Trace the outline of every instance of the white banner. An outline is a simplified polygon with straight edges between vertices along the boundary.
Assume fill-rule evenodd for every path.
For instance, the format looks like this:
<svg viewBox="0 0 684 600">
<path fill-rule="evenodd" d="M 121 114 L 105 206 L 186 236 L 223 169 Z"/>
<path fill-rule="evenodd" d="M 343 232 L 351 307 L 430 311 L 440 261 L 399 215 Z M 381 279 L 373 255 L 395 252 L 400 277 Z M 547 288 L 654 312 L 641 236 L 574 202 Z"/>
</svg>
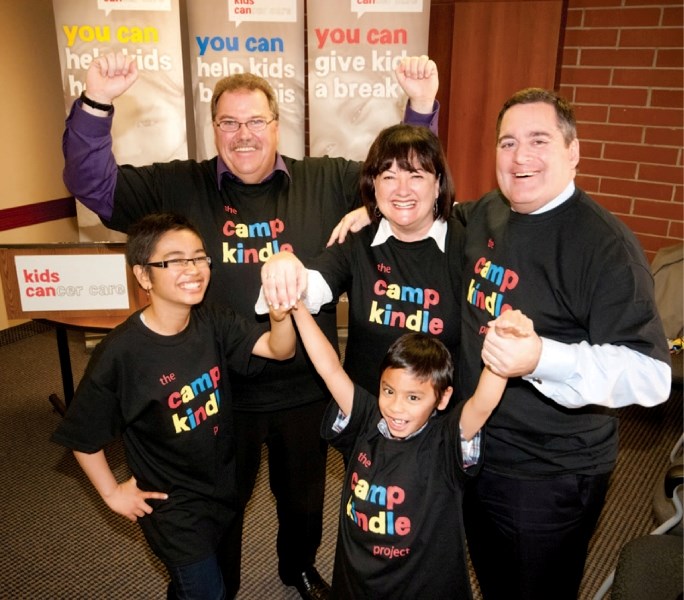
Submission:
<svg viewBox="0 0 684 600">
<path fill-rule="evenodd" d="M 125 255 L 95 255 L 18 255 L 14 257 L 22 311 L 27 312 L 40 311 L 129 309 L 129 301 Z"/>
<path fill-rule="evenodd" d="M 394 68 L 401 57 L 427 54 L 429 27 L 429 0 L 376 0 L 372 2 L 361 2 L 357 0 L 309 0 L 307 4 L 308 50 L 308 79 L 310 152 L 312 156 L 331 155 L 364 161 L 370 145 L 380 130 L 401 120 L 407 99 L 394 77 Z"/>
<path fill-rule="evenodd" d="M 115 116 L 112 129 L 114 155 L 119 164 L 132 164 L 138 166 L 154 162 L 188 158 L 179 10 L 179 0 L 53 0 L 54 13 L 64 90 L 64 99 L 67 112 L 84 89 L 87 69 L 95 58 L 106 53 L 120 51 L 135 56 L 139 72 L 138 81 L 124 94 L 115 100 Z M 123 236 L 104 227 L 93 213 L 77 202 L 78 217 L 81 241 L 103 241 L 122 240 Z"/>
<path fill-rule="evenodd" d="M 303 0 L 203 0 L 203 2 L 187 2 L 190 56 L 198 161 L 216 156 L 210 102 L 214 86 L 219 79 L 235 73 L 250 72 L 265 78 L 273 88 L 279 103 L 280 153 L 299 159 L 304 153 L 304 45 Z"/>
</svg>

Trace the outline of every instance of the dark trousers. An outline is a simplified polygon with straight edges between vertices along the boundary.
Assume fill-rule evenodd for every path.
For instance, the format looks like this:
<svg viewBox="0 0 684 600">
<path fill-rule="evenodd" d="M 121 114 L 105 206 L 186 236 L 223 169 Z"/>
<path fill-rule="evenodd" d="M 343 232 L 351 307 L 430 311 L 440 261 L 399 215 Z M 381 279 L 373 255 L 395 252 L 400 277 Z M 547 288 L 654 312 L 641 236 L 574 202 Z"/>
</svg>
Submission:
<svg viewBox="0 0 684 600">
<path fill-rule="evenodd" d="M 469 550 L 484 600 L 576 600 L 581 582 L 589 543 L 604 504 L 611 473 L 593 476 L 577 475 L 565 475 L 543 480 L 526 480 L 510 478 L 484 471 L 465 489 L 464 518 Z"/>
<path fill-rule="evenodd" d="M 279 575 L 285 584 L 292 583 L 297 574 L 314 565 L 317 551 L 321 541 L 327 452 L 327 445 L 320 436 L 320 428 L 327 401 L 323 400 L 302 407 L 265 413 L 234 411 L 237 448 L 237 483 L 241 502 L 244 508 L 252 494 L 260 465 L 262 444 L 267 444 L 270 489 L 275 499 L 278 519 L 277 549 Z M 222 550 L 239 559 L 230 562 L 239 566 L 243 517 L 242 513 L 229 535 L 230 550 Z"/>
</svg>

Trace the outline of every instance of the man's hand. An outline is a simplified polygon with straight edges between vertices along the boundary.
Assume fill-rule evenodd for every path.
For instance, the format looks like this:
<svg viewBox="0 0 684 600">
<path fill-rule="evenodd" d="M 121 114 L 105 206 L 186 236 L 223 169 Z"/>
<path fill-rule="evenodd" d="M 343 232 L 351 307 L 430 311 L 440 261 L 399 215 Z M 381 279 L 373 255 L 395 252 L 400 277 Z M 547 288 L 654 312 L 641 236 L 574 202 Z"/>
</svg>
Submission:
<svg viewBox="0 0 684 600">
<path fill-rule="evenodd" d="M 113 100 L 130 88 L 137 79 L 138 75 L 137 65 L 133 56 L 118 53 L 109 53 L 93 60 L 86 74 L 86 96 L 96 102 L 104 104 L 112 104 Z M 89 107 L 83 105 L 84 110 L 95 111 Z"/>
<path fill-rule="evenodd" d="M 433 112 L 434 102 L 439 87 L 438 72 L 435 62 L 427 56 L 406 57 L 401 60 L 394 71 L 398 82 L 409 98 L 410 106 L 415 112 L 426 114 Z"/>
<path fill-rule="evenodd" d="M 515 310 L 505 312 L 495 320 L 488 323 L 489 329 L 485 338 L 481 355 L 483 362 L 493 373 L 505 377 L 517 377 L 527 375 L 533 372 L 537 365 L 541 356 L 542 342 L 540 337 L 535 333 L 532 321 L 519 311 Z"/>
<path fill-rule="evenodd" d="M 494 328 L 497 335 L 511 337 L 527 337 L 534 334 L 534 326 L 533 321 L 526 316 L 519 310 L 508 310 L 503 313 L 496 319 L 488 323 L 489 328 Z"/>
</svg>

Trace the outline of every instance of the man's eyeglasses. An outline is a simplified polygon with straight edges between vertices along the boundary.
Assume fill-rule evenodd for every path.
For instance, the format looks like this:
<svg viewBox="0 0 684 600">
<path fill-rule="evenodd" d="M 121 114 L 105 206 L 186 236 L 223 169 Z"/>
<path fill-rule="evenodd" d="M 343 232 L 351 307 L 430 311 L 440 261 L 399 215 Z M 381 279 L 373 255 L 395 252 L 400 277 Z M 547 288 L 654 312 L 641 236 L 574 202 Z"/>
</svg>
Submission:
<svg viewBox="0 0 684 600">
<path fill-rule="evenodd" d="M 211 257 L 207 256 L 198 256 L 200 257 L 188 258 L 178 258 L 155 262 L 146 263 L 145 266 L 163 268 L 182 269 L 186 268 L 191 263 L 199 268 L 211 266 Z"/>
<path fill-rule="evenodd" d="M 240 122 L 235 120 L 229 119 L 219 121 L 215 124 L 221 131 L 231 133 L 237 132 L 243 124 L 247 127 L 247 129 L 253 132 L 262 132 L 267 126 L 267 125 L 276 120 L 275 117 L 269 120 L 258 118 L 251 119 L 245 122 Z"/>
</svg>

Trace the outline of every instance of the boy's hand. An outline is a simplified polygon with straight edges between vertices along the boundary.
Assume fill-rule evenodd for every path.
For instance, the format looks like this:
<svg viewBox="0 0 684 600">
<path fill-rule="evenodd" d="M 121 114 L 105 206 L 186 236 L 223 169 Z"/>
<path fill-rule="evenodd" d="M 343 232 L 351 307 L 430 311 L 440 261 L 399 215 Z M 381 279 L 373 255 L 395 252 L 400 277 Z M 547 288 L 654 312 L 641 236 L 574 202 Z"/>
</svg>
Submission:
<svg viewBox="0 0 684 600">
<path fill-rule="evenodd" d="M 488 323 L 489 327 L 483 346 L 481 356 L 484 363 L 491 372 L 503 377 L 516 377 L 528 375 L 533 372 L 539 362 L 542 348 L 542 340 L 534 331 L 533 322 L 518 310 L 511 310 L 504 313 L 494 320 Z"/>
<path fill-rule="evenodd" d="M 276 309 L 273 305 L 269 306 L 270 318 L 275 322 L 281 322 L 287 318 L 291 313 L 294 307 L 289 307 L 281 306 Z"/>
<path fill-rule="evenodd" d="M 168 494 L 157 492 L 146 492 L 139 489 L 135 478 L 131 477 L 130 479 L 123 483 L 117 485 L 111 494 L 102 497 L 111 510 L 125 517 L 131 521 L 136 522 L 138 518 L 153 512 L 153 510 L 145 500 L 151 499 L 164 500 L 168 499 Z"/>
<path fill-rule="evenodd" d="M 528 337 L 534 333 L 534 328 L 533 321 L 527 317 L 519 310 L 508 310 L 503 313 L 496 319 L 488 323 L 489 328 L 494 328 L 497 335 L 502 336 Z"/>
</svg>

